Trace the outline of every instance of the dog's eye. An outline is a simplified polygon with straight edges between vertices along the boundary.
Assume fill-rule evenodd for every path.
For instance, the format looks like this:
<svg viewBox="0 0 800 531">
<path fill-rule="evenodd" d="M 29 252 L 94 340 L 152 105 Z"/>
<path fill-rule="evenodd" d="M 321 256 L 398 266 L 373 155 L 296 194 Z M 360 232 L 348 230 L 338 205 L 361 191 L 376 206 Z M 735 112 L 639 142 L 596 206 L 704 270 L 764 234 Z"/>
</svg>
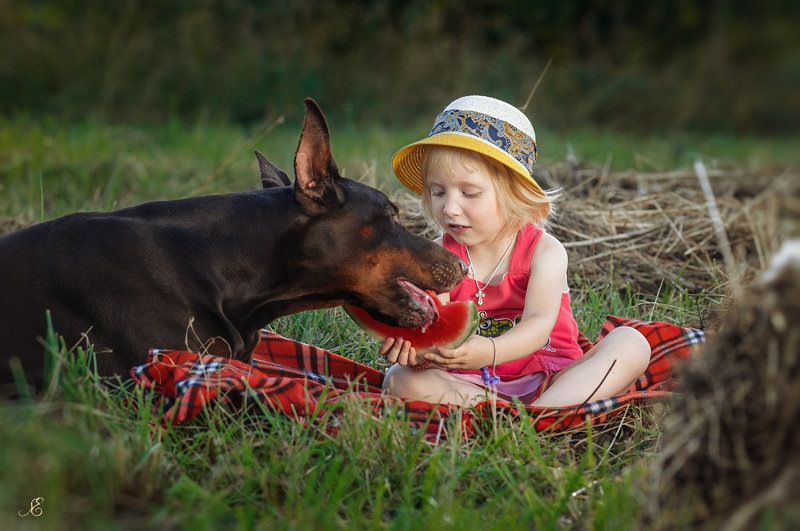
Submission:
<svg viewBox="0 0 800 531">
<path fill-rule="evenodd" d="M 399 214 L 399 210 L 396 205 L 390 203 L 385 209 L 385 213 L 389 215 L 392 219 L 394 221 L 399 224 L 400 222 Z"/>
</svg>

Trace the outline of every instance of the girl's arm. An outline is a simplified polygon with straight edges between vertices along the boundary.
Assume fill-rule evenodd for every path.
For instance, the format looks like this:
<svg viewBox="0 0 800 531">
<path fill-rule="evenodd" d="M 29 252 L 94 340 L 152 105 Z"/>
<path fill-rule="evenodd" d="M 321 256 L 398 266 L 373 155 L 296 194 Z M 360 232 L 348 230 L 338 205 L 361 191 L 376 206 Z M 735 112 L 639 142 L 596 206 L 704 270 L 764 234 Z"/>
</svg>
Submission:
<svg viewBox="0 0 800 531">
<path fill-rule="evenodd" d="M 531 275 L 526 291 L 525 304 L 520 322 L 495 340 L 498 364 L 519 359 L 545 346 L 556 322 L 563 292 L 567 290 L 567 270 L 568 258 L 563 246 L 554 236 L 544 233 L 533 254 L 530 267 Z M 478 369 L 493 363 L 493 343 L 487 338 L 475 336 L 456 349 L 439 348 L 437 353 L 426 353 L 425 358 L 447 369 Z"/>
<path fill-rule="evenodd" d="M 500 337 L 495 338 L 498 354 L 497 363 L 511 361 L 524 357 L 546 345 L 557 320 L 563 293 L 568 290 L 567 277 L 568 256 L 562 244 L 550 234 L 544 233 L 531 258 L 530 278 L 526 292 L 524 308 L 521 321 Z"/>
</svg>

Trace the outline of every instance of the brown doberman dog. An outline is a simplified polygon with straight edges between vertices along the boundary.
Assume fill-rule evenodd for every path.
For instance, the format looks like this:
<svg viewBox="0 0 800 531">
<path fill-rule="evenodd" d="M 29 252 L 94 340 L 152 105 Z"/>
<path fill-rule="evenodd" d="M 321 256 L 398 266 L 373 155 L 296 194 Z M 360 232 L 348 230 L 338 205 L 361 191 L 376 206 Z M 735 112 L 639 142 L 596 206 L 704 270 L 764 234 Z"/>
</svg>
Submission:
<svg viewBox="0 0 800 531">
<path fill-rule="evenodd" d="M 296 179 L 292 186 L 287 175 L 258 153 L 263 190 L 147 203 L 113 212 L 75 213 L 0 238 L 0 382 L 11 382 L 13 361 L 18 359 L 27 376 L 41 377 L 47 309 L 51 312 L 53 327 L 70 346 L 89 340 L 95 347 L 98 373 L 126 375 L 131 367 L 144 362 L 149 348 L 200 350 L 248 361 L 262 327 L 278 317 L 309 310 L 349 304 L 365 308 L 374 318 L 396 326 L 417 327 L 431 320 L 433 311 L 423 290 L 450 291 L 466 274 L 466 266 L 455 255 L 423 237 L 412 235 L 398 223 L 398 210 L 381 191 L 340 176 L 331 153 L 327 123 L 317 103 L 306 98 L 306 118 L 294 161 Z"/>
</svg>

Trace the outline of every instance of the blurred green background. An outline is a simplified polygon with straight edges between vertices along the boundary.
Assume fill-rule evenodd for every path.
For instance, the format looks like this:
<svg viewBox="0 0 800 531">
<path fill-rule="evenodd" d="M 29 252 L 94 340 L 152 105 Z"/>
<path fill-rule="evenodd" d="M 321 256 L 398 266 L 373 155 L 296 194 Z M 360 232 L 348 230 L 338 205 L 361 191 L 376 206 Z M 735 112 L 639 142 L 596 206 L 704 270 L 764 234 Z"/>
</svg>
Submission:
<svg viewBox="0 0 800 531">
<path fill-rule="evenodd" d="M 794 131 L 800 117 L 800 2 L 792 0 L 641 1 L 487 0 L 347 0 L 272 2 L 237 0 L 164 1 L 0 0 L 0 114 L 7 116 L 50 114 L 62 119 L 96 119 L 115 122 L 159 122 L 167 119 L 227 121 L 246 125 L 285 116 L 290 122 L 301 119 L 301 98 L 312 95 L 332 119 L 352 124 L 371 123 L 393 128 L 428 123 L 452 99 L 472 92 L 492 95 L 522 106 L 549 61 L 553 61 L 526 112 L 535 121 L 557 129 L 593 126 L 636 133 L 661 134 L 676 130 L 732 134 L 781 135 Z"/>
</svg>

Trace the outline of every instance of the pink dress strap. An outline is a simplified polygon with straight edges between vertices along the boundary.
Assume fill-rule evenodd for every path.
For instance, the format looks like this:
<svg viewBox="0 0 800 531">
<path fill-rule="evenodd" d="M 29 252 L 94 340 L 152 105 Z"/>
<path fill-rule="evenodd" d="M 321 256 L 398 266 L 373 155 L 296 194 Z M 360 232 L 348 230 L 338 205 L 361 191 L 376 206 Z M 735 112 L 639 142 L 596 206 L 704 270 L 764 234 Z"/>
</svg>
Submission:
<svg viewBox="0 0 800 531">
<path fill-rule="evenodd" d="M 521 320 L 530 276 L 530 267 L 532 256 L 544 230 L 527 224 L 519 233 L 509 264 L 509 270 L 497 285 L 487 285 L 483 290 L 485 294 L 483 304 L 479 304 L 475 294 L 477 290 L 474 278 L 467 277 L 450 292 L 450 300 L 471 300 L 476 304 L 481 321 L 478 334 L 489 337 L 497 337 L 510 329 Z M 563 368 L 583 353 L 577 343 L 578 329 L 571 310 L 569 291 L 562 293 L 560 308 L 556 323 L 547 343 L 544 347 L 520 359 L 498 365 L 496 369 L 497 374 L 505 382 L 538 372 L 553 373 Z M 446 233 L 442 239 L 443 246 L 468 262 L 465 248 Z M 480 370 L 453 370 L 453 374 L 480 374 Z"/>
</svg>

